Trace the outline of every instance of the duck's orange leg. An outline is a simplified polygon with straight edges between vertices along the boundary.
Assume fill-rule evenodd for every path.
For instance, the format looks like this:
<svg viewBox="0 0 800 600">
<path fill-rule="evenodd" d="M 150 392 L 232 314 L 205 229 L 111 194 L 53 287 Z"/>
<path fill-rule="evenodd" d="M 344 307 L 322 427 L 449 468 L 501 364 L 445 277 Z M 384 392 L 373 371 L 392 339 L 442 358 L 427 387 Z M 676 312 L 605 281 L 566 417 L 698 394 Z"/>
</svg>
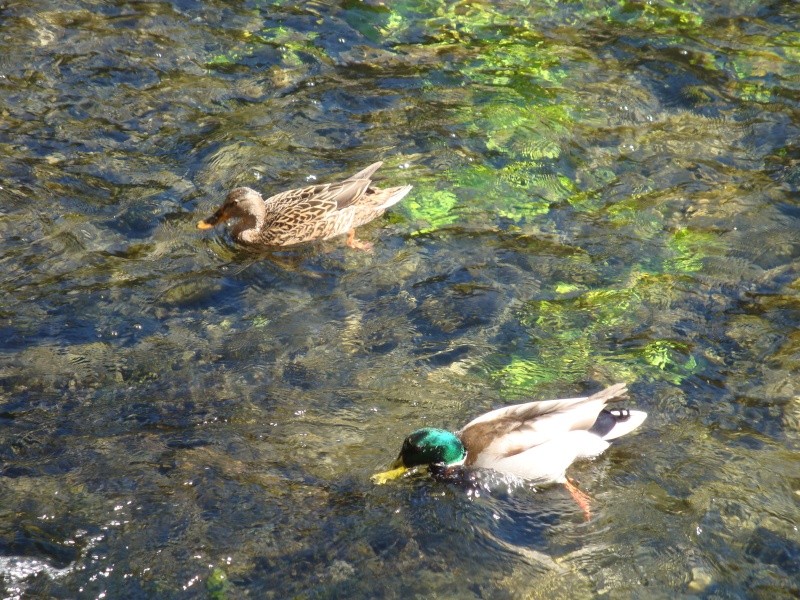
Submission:
<svg viewBox="0 0 800 600">
<path fill-rule="evenodd" d="M 348 233 L 346 243 L 347 246 L 354 249 L 366 251 L 371 251 L 373 246 L 370 242 L 358 240 L 355 236 L 355 229 L 351 229 Z"/>
<path fill-rule="evenodd" d="M 590 520 L 591 516 L 591 511 L 590 507 L 591 499 L 588 495 L 583 492 L 568 479 L 564 484 L 567 490 L 568 490 L 575 501 L 582 510 L 586 521 Z"/>
</svg>

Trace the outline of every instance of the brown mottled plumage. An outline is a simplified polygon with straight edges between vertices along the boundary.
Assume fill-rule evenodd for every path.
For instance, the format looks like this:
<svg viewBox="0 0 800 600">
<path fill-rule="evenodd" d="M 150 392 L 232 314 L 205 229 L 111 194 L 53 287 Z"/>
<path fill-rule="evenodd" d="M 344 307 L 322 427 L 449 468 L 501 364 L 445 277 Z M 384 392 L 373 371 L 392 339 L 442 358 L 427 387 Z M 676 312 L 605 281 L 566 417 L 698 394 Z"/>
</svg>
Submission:
<svg viewBox="0 0 800 600">
<path fill-rule="evenodd" d="M 371 185 L 371 177 L 383 162 L 376 162 L 342 182 L 314 185 L 286 191 L 272 196 L 264 200 L 258 192 L 250 188 L 242 187 L 232 190 L 221 207 L 210 217 L 197 223 L 199 229 L 209 229 L 228 219 L 239 219 L 232 229 L 232 235 L 239 242 L 251 245 L 268 246 L 287 246 L 315 240 L 323 240 L 347 233 L 347 246 L 360 249 L 369 249 L 371 244 L 355 239 L 355 228 L 369 222 L 383 214 L 389 207 L 398 202 L 413 188 L 409 185 L 384 189 L 380 189 Z"/>
</svg>

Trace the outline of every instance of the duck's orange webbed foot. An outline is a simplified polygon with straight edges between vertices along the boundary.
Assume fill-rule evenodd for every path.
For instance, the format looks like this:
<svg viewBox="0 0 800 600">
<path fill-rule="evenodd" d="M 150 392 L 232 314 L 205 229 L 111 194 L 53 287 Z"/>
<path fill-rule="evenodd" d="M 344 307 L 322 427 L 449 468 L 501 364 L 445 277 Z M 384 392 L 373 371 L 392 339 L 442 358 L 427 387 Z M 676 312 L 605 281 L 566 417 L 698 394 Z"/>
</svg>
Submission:
<svg viewBox="0 0 800 600">
<path fill-rule="evenodd" d="M 564 484 L 566 488 L 570 493 L 572 497 L 582 510 L 586 521 L 589 521 L 591 517 L 591 498 L 577 487 L 568 479 Z"/>
<path fill-rule="evenodd" d="M 346 244 L 348 247 L 359 250 L 370 252 L 374 245 L 370 242 L 358 240 L 355 236 L 355 229 L 351 229 L 348 233 Z"/>
</svg>

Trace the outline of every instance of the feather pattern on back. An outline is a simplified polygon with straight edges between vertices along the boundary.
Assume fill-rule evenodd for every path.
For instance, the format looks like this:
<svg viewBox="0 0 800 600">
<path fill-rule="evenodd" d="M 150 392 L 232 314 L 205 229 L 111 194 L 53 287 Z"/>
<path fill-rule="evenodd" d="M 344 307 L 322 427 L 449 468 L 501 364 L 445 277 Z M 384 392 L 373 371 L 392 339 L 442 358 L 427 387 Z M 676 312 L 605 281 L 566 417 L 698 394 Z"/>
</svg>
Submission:
<svg viewBox="0 0 800 600">
<path fill-rule="evenodd" d="M 576 458 L 594 456 L 607 448 L 608 442 L 590 430 L 608 402 L 620 399 L 627 390 L 625 383 L 614 385 L 588 397 L 530 402 L 496 409 L 473 420 L 457 433 L 467 450 L 466 464 L 509 472 L 528 479 L 563 480 L 566 469 Z"/>
<path fill-rule="evenodd" d="M 530 402 L 496 409 L 476 418 L 456 433 L 430 427 L 418 429 L 407 437 L 390 471 L 376 474 L 372 479 L 378 483 L 384 483 L 401 475 L 410 468 L 428 464 L 439 473 L 449 476 L 455 466 L 484 468 L 525 479 L 543 482 L 566 482 L 566 469 L 578 458 L 597 456 L 609 446 L 609 441 L 633 431 L 645 420 L 647 413 L 623 408 L 607 409 L 606 405 L 623 397 L 628 389 L 623 382 L 586 397 Z M 588 512 L 586 500 L 573 485 L 571 493 Z"/>
<path fill-rule="evenodd" d="M 237 188 L 230 193 L 222 207 L 210 218 L 200 222 L 199 227 L 207 228 L 230 218 L 239 220 L 232 229 L 233 237 L 242 243 L 270 246 L 286 246 L 314 240 L 324 240 L 346 233 L 379 217 L 385 210 L 405 197 L 412 188 L 410 185 L 383 189 L 372 186 L 371 177 L 383 163 L 376 162 L 341 182 L 314 185 L 281 192 L 263 200 L 258 192 L 247 188 Z"/>
</svg>

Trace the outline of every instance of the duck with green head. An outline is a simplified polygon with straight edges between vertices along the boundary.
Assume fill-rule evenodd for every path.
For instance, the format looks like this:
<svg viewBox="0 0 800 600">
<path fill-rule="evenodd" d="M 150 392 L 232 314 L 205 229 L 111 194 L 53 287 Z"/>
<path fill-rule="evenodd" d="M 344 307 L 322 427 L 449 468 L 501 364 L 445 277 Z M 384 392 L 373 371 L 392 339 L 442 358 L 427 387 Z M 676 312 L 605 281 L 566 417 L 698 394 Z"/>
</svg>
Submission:
<svg viewBox="0 0 800 600">
<path fill-rule="evenodd" d="M 408 436 L 390 470 L 373 476 L 374 483 L 383 484 L 418 466 L 464 466 L 490 469 L 524 479 L 542 483 L 563 482 L 589 517 L 588 498 L 567 480 L 566 470 L 577 459 L 598 456 L 609 446 L 609 441 L 635 430 L 646 419 L 646 412 L 623 409 L 607 409 L 606 405 L 623 397 L 627 391 L 626 384 L 620 383 L 586 397 L 531 402 L 495 409 L 475 419 L 455 433 L 435 428 L 419 429 Z"/>
</svg>

